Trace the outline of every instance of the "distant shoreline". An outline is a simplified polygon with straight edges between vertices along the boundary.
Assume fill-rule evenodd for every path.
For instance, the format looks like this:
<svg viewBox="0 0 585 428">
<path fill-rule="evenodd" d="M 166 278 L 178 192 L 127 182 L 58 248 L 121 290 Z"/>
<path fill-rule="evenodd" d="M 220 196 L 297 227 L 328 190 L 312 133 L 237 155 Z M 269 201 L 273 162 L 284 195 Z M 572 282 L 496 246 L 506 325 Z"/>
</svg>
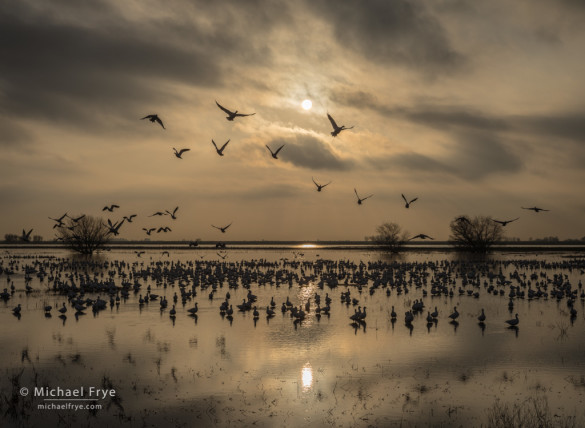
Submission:
<svg viewBox="0 0 585 428">
<path fill-rule="evenodd" d="M 385 251 L 378 246 L 362 241 L 222 241 L 226 246 L 225 250 L 281 250 L 304 251 L 327 250 L 366 251 Z M 108 248 L 116 250 L 148 249 L 167 250 L 216 250 L 216 241 L 200 241 L 197 247 L 189 247 L 189 241 L 115 241 L 108 244 Z M 493 246 L 492 251 L 520 251 L 524 252 L 565 251 L 585 252 L 585 244 L 549 243 L 534 243 L 528 242 L 518 242 L 502 243 Z M 432 251 L 459 251 L 445 241 L 437 242 L 424 242 L 408 244 L 404 247 L 404 252 Z M 53 242 L 46 242 L 42 243 L 0 243 L 0 249 L 66 249 L 62 244 Z"/>
</svg>

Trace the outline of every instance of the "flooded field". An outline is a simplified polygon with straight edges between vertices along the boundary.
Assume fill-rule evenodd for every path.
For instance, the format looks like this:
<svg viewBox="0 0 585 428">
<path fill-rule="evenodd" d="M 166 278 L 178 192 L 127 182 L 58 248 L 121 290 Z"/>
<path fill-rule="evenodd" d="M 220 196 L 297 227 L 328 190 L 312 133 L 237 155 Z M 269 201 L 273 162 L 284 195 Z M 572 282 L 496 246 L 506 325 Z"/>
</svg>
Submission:
<svg viewBox="0 0 585 428">
<path fill-rule="evenodd" d="M 1 255 L 0 300 L 1 350 L 0 369 L 0 426 L 314 426 L 510 426 L 510 418 L 543 426 L 583 426 L 585 422 L 585 290 L 585 258 L 567 253 L 497 253 L 485 259 L 468 259 L 440 251 L 410 252 L 395 258 L 364 251 L 283 248 L 230 250 L 218 254 L 215 249 L 175 250 L 165 254 L 160 250 L 114 250 L 86 260 L 60 250 L 7 250 Z M 91 387 L 115 393 L 89 397 Z M 65 393 L 84 387 L 82 395 L 64 397 Z M 506 324 L 518 314 L 518 326 Z M 477 320 L 483 309 L 486 319 L 482 324 Z M 73 409 L 80 405 L 102 408 Z M 272 301 L 274 314 L 267 317 Z"/>
</svg>

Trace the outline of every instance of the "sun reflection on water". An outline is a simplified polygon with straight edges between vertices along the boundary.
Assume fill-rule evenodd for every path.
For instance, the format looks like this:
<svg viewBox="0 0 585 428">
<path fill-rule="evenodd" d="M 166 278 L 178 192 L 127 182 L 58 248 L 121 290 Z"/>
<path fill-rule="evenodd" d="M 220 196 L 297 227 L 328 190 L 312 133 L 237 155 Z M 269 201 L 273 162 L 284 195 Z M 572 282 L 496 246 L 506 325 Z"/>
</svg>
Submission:
<svg viewBox="0 0 585 428">
<path fill-rule="evenodd" d="M 311 365 L 308 363 L 302 368 L 301 372 L 302 384 L 303 393 L 311 389 L 312 388 L 313 380 L 313 376 L 312 369 Z"/>
</svg>

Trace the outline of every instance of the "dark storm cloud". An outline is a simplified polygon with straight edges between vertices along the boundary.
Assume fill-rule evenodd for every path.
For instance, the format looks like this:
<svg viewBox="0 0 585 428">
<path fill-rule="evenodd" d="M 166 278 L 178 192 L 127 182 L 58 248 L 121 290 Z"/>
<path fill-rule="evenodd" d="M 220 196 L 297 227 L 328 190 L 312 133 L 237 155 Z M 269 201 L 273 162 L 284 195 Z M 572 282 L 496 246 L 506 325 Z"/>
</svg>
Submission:
<svg viewBox="0 0 585 428">
<path fill-rule="evenodd" d="M 298 135 L 285 138 L 281 138 L 275 139 L 268 143 L 268 144 L 274 151 L 283 144 L 287 144 L 278 155 L 282 161 L 289 162 L 296 166 L 313 169 L 322 170 L 350 170 L 354 165 L 354 161 L 347 159 L 342 159 L 337 155 L 322 141 L 310 135 Z"/>
<path fill-rule="evenodd" d="M 362 54 L 370 60 L 375 62 L 396 63 L 412 67 L 423 73 L 434 73 L 441 70 L 453 70 L 466 62 L 464 56 L 453 48 L 440 22 L 427 10 L 421 2 L 401 0 L 376 0 L 364 1 L 342 0 L 315 0 L 309 2 L 309 8 L 324 20 L 332 25 L 336 37 L 342 45 Z"/>
<path fill-rule="evenodd" d="M 0 56 L 0 110 L 12 116 L 67 122 L 77 125 L 105 124 L 107 117 L 141 106 L 155 106 L 171 101 L 173 96 L 166 83 L 205 87 L 222 86 L 225 82 L 224 76 L 239 64 L 249 62 L 255 64 L 270 60 L 270 51 L 261 38 L 245 37 L 241 32 L 248 19 L 255 29 L 270 29 L 265 11 L 254 17 L 241 13 L 243 23 L 235 24 L 240 6 L 228 4 L 221 14 L 202 3 L 201 14 L 209 10 L 209 25 L 199 25 L 186 19 L 154 18 L 145 22 L 127 20 L 119 12 L 105 2 L 93 2 L 89 9 L 85 3 L 62 1 L 53 9 L 43 10 L 25 2 L 1 2 L 0 7 Z"/>
<path fill-rule="evenodd" d="M 13 121 L 9 120 L 4 117 L 0 117 L 0 129 L 2 130 L 0 134 L 0 146 L 9 147 L 28 142 L 31 136 L 29 132 L 22 126 L 18 124 Z"/>
</svg>

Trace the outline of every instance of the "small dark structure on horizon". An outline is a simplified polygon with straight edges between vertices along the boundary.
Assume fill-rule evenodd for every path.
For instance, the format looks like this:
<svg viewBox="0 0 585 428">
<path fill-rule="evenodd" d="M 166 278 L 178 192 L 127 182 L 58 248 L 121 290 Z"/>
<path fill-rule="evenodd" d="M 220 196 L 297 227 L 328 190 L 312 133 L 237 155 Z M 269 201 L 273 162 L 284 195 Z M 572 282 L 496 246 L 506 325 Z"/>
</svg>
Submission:
<svg viewBox="0 0 585 428">
<path fill-rule="evenodd" d="M 450 225 L 451 233 L 449 237 L 449 243 L 457 249 L 463 251 L 467 251 L 477 253 L 487 253 L 495 243 L 502 240 L 503 236 L 503 228 L 501 224 L 494 222 L 491 217 L 481 216 L 476 216 L 472 218 L 465 216 L 459 216 L 451 221 Z"/>
</svg>

